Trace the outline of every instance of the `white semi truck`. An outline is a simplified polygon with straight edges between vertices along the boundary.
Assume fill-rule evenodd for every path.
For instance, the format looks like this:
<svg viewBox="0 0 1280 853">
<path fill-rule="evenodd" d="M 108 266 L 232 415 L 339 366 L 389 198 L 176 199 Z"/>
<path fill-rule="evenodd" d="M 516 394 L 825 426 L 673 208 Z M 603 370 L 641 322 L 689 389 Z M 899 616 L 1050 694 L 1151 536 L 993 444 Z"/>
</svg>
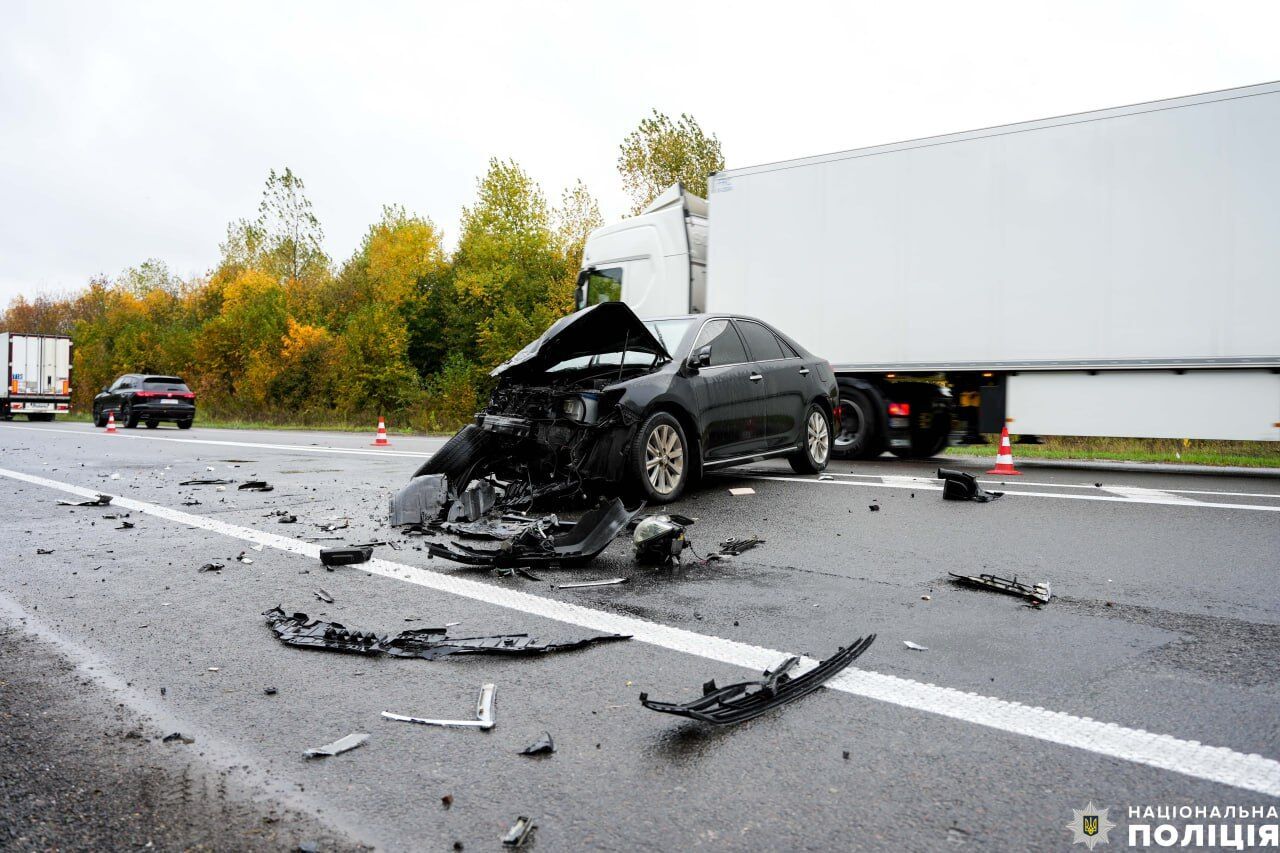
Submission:
<svg viewBox="0 0 1280 853">
<path fill-rule="evenodd" d="M 56 415 L 69 413 L 71 394 L 72 345 L 70 337 L 49 335 L 30 335 L 0 331 L 0 357 L 5 359 L 4 386 L 0 391 L 0 418 L 10 420 L 15 415 L 25 415 L 29 421 L 52 421 Z"/>
<path fill-rule="evenodd" d="M 587 241 L 578 291 L 579 306 L 620 298 L 643 317 L 690 313 L 741 313 L 767 320 L 831 362 L 841 382 L 837 455 L 862 459 L 889 450 L 900 456 L 931 456 L 952 438 L 971 441 L 1007 426 L 1013 434 L 1280 440 L 1280 82 L 723 171 L 710 176 L 707 202 L 673 186 L 638 216 L 593 232 Z"/>
</svg>

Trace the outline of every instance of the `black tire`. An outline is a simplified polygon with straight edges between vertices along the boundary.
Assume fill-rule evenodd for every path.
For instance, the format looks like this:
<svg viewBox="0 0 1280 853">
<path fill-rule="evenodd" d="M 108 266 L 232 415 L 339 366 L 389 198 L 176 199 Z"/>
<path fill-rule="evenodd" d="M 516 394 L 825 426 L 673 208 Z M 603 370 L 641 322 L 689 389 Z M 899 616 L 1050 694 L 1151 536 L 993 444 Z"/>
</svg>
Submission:
<svg viewBox="0 0 1280 853">
<path fill-rule="evenodd" d="M 842 384 L 839 389 L 840 427 L 833 434 L 832 456 L 843 459 L 871 459 L 880 456 L 884 451 L 886 440 L 881 424 L 880 403 L 864 390 Z"/>
<path fill-rule="evenodd" d="M 493 437 L 476 425 L 468 423 L 435 453 L 414 473 L 414 477 L 432 474 L 446 474 L 450 488 L 460 491 L 472 480 L 479 466 L 488 460 L 493 444 Z"/>
<path fill-rule="evenodd" d="M 54 420 L 54 415 L 50 413 L 34 413 L 26 415 L 29 422 L 50 422 Z"/>
<path fill-rule="evenodd" d="M 688 483 L 695 464 L 689 442 L 678 420 L 669 413 L 660 411 L 649 416 L 636 432 L 629 454 L 630 486 L 642 499 L 652 503 L 667 503 L 679 499 Z"/>
<path fill-rule="evenodd" d="M 94 426 L 101 429 L 107 425 L 107 414 L 95 410 L 93 417 Z"/>
<path fill-rule="evenodd" d="M 147 429 L 156 429 L 159 425 L 159 421 L 155 420 L 148 420 L 144 423 Z"/>
<path fill-rule="evenodd" d="M 186 430 L 191 428 L 193 424 L 193 419 L 188 419 L 176 422 L 179 429 Z"/>
<path fill-rule="evenodd" d="M 901 383 L 895 387 L 894 396 L 910 403 L 912 408 L 909 447 L 890 448 L 892 454 L 903 459 L 927 459 L 941 452 L 948 444 L 952 421 L 950 409 L 945 403 L 945 397 L 939 389 L 931 385 L 916 383 L 914 387 L 904 387 Z M 927 414 L 929 416 L 926 424 L 921 416 Z"/>
<path fill-rule="evenodd" d="M 132 412 L 132 404 L 125 404 L 121 411 L 121 417 L 123 421 L 123 427 L 131 429 L 136 428 L 139 421 L 139 415 Z"/>
<path fill-rule="evenodd" d="M 802 474 L 816 474 L 825 470 L 831 457 L 833 440 L 831 419 L 824 408 L 816 403 L 811 403 L 804 414 L 801 437 L 802 445 L 800 451 L 788 457 L 788 461 L 794 472 Z"/>
</svg>

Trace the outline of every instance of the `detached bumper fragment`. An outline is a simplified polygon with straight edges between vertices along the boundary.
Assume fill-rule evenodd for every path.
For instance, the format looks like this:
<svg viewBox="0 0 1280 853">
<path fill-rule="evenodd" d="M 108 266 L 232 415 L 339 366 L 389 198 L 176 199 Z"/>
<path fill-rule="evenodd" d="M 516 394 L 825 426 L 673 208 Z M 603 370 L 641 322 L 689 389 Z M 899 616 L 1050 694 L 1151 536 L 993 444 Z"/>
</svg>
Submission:
<svg viewBox="0 0 1280 853">
<path fill-rule="evenodd" d="M 948 572 L 950 576 L 956 582 L 1024 598 L 1036 604 L 1048 604 L 1051 598 L 1051 588 L 1048 584 L 1040 583 L 1029 585 L 1019 582 L 1015 576 L 1012 580 L 989 574 L 982 574 L 978 576 L 966 576 Z"/>
<path fill-rule="evenodd" d="M 383 655 L 433 660 L 455 654 L 530 655 L 571 650 L 602 642 L 631 639 L 629 635 L 600 634 L 557 642 L 543 642 L 522 634 L 453 638 L 447 637 L 447 628 L 429 628 L 404 631 L 394 635 L 352 630 L 339 623 L 311 619 L 304 613 L 286 614 L 280 607 L 265 612 L 267 623 L 284 645 L 371 656 Z"/>
<path fill-rule="evenodd" d="M 552 524 L 533 523 L 495 548 L 476 548 L 454 543 L 447 544 L 429 543 L 427 547 L 429 555 L 469 565 L 501 567 L 557 564 L 568 566 L 587 563 L 607 548 L 610 543 L 642 509 L 643 505 L 629 511 L 619 499 L 615 498 L 584 514 L 576 524 L 563 533 L 551 532 L 562 528 L 555 516 L 547 516 Z"/>
<path fill-rule="evenodd" d="M 943 498 L 946 500 L 988 502 L 1002 497 L 1004 493 L 987 491 L 979 485 L 975 476 L 971 474 L 951 469 L 938 468 L 937 477 L 943 480 Z"/>
<path fill-rule="evenodd" d="M 874 641 L 875 634 L 854 641 L 850 646 L 843 648 L 811 670 L 792 679 L 790 673 L 799 663 L 799 658 L 791 656 L 774 669 L 765 672 L 763 679 L 718 687 L 713 679 L 704 685 L 702 698 L 685 704 L 651 701 L 646 693 L 640 693 L 640 702 L 650 710 L 686 717 L 713 724 L 734 724 L 752 719 L 776 707 L 814 692 L 865 652 Z"/>
</svg>

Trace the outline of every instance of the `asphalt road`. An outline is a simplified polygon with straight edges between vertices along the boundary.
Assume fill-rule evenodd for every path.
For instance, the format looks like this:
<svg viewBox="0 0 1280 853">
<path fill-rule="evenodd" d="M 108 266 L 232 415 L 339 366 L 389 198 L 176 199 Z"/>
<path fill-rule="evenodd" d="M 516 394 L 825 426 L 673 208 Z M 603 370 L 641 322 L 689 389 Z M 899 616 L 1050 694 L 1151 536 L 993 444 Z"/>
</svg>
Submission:
<svg viewBox="0 0 1280 853">
<path fill-rule="evenodd" d="M 393 436 L 391 448 L 370 448 L 371 435 L 289 432 L 132 430 L 109 436 L 84 424 L 0 424 L 0 626 L 0 752 L 23 753 L 31 770 L 0 774 L 0 849 L 91 849 L 93 826 L 110 833 L 140 798 L 152 809 L 130 825 L 158 849 L 288 848 L 316 838 L 318 849 L 501 850 L 500 837 L 519 814 L 538 823 L 533 845 L 542 850 L 925 850 L 957 848 L 1071 850 L 1071 813 L 1089 802 L 1110 809 L 1112 843 L 1124 844 L 1129 806 L 1280 806 L 1280 584 L 1280 480 L 1038 470 L 1008 481 L 1006 498 L 988 505 L 942 502 L 931 464 L 834 463 L 829 480 L 796 476 L 784 465 L 764 464 L 711 477 L 672 509 L 698 518 L 689 533 L 699 554 L 726 537 L 759 534 L 767 543 L 733 561 L 660 570 L 635 566 L 625 537 L 589 567 L 504 579 L 427 558 L 420 541 L 385 528 L 386 500 L 442 441 Z M 260 614 L 275 605 L 379 632 L 457 622 L 465 634 L 525 632 L 547 640 L 618 629 L 636 639 L 540 658 L 371 659 L 287 648 L 276 642 Z M 710 679 L 729 684 L 792 653 L 820 658 L 870 632 L 877 643 L 828 689 L 741 726 L 716 730 L 643 709 L 636 696 L 687 701 Z M 1056 598 L 1045 608 L 948 583 L 947 572 L 1007 574 L 1052 584 Z M 497 727 L 488 732 L 425 728 L 381 719 L 380 712 L 467 718 L 484 682 L 497 684 Z M 313 556 L 329 535 L 350 543 L 391 538 L 373 563 L 327 572 Z M 147 798 L 139 767 L 207 780 L 171 804 Z M 269 480 L 269 494 L 177 485 L 190 477 Z M 354 732 L 372 735 L 359 750 L 307 761 L 301 751 Z M 80 773 L 110 793 L 93 815 L 65 786 Z M 68 508 L 54 502 L 101 491 L 119 497 L 109 508 Z M 630 584 L 584 590 L 554 590 L 557 583 L 619 576 Z M 548 730 L 558 752 L 541 759 L 516 754 Z M 81 830 L 59 829 L 58 814 L 85 808 Z M 351 527 L 327 534 L 318 526 L 343 517 Z M 271 512 L 296 512 L 298 524 L 280 526 Z M 208 561 L 227 565 L 221 573 L 197 572 Z M 161 743 L 174 730 L 195 741 Z"/>
</svg>

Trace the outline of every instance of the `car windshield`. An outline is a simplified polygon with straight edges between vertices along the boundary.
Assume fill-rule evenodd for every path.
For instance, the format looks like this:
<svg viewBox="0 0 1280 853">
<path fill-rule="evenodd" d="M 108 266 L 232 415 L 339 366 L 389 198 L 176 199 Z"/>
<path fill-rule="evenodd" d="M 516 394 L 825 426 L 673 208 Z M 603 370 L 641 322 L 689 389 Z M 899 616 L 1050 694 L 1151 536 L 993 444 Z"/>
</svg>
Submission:
<svg viewBox="0 0 1280 853">
<path fill-rule="evenodd" d="M 693 318 L 678 318 L 674 319 L 654 320 L 645 322 L 645 326 L 650 330 L 668 352 L 674 355 L 676 349 L 692 323 Z"/>
<path fill-rule="evenodd" d="M 623 352 L 613 352 L 577 357 L 563 361 L 548 369 L 547 373 L 563 372 L 601 366 L 610 366 L 617 367 L 622 364 Z M 625 365 L 630 366 L 647 367 L 655 364 L 657 360 L 656 354 L 635 350 L 626 352 L 625 357 Z"/>
<path fill-rule="evenodd" d="M 159 391 L 188 392 L 189 390 L 188 386 L 179 377 L 148 377 L 143 380 L 142 387 L 147 390 Z"/>
</svg>

